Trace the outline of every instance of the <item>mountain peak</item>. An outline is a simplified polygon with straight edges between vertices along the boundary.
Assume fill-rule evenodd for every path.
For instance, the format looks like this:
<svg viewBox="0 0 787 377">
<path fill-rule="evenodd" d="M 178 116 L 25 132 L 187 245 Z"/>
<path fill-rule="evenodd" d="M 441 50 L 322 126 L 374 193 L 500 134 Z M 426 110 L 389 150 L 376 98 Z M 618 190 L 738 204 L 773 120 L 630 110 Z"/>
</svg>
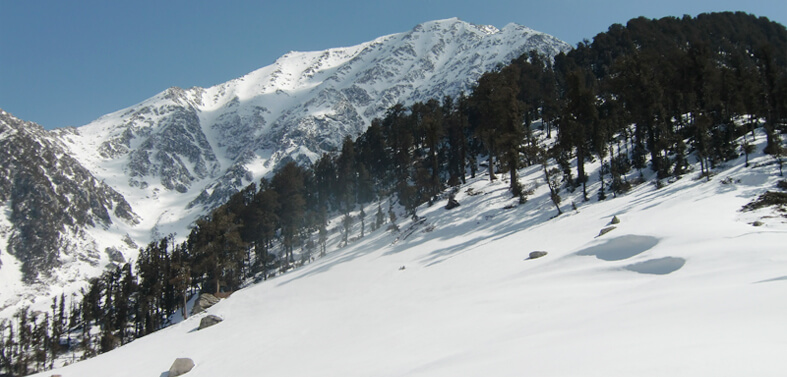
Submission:
<svg viewBox="0 0 787 377">
<path fill-rule="evenodd" d="M 470 23 L 462 20 L 456 17 L 446 18 L 448 19 L 435 20 L 422 23 L 414 27 L 410 32 L 434 32 L 456 30 L 460 29 L 468 30 L 472 30 L 479 33 L 487 35 L 491 35 L 499 33 L 501 30 L 491 25 L 479 25 Z"/>
</svg>

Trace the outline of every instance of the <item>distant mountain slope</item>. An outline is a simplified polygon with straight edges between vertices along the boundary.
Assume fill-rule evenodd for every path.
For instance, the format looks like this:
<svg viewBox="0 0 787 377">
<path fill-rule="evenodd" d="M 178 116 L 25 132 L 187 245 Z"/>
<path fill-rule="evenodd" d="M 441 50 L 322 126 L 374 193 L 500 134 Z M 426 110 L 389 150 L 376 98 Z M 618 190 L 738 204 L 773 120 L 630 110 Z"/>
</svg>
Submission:
<svg viewBox="0 0 787 377">
<path fill-rule="evenodd" d="M 4 227 L 1 235 L 5 248 L 0 252 L 8 252 L 20 262 L 24 281 L 30 283 L 51 278 L 54 269 L 69 261 L 81 260 L 96 264 L 101 258 L 95 253 L 100 247 L 83 247 L 92 240 L 84 234 L 90 228 L 98 227 L 106 229 L 119 220 L 130 225 L 138 224 L 137 216 L 122 195 L 98 179 L 69 154 L 67 150 L 56 136 L 33 123 L 21 121 L 4 111 L 0 110 L 0 174 L 0 205 L 10 226 Z"/>
<path fill-rule="evenodd" d="M 343 137 L 362 133 L 373 118 L 382 116 L 389 107 L 397 103 L 409 103 L 467 92 L 482 73 L 533 49 L 550 57 L 571 47 L 553 37 L 513 24 L 499 30 L 490 26 L 477 26 L 455 19 L 424 23 L 408 32 L 386 36 L 356 46 L 313 52 L 290 52 L 272 64 L 238 79 L 209 88 L 170 89 L 136 106 L 105 116 L 90 124 L 76 129 L 68 138 L 77 156 L 88 165 L 99 167 L 110 165 L 121 169 L 127 180 L 115 183 L 126 191 L 157 189 L 191 196 L 190 207 L 201 206 L 212 207 L 224 202 L 228 195 L 276 168 L 284 161 L 312 162 L 324 152 L 337 150 Z M 108 176 L 118 171 L 108 170 Z"/>
<path fill-rule="evenodd" d="M 209 88 L 169 89 L 134 106 L 104 116 L 85 126 L 48 131 L 4 114 L 6 124 L 14 124 L 3 140 L 9 146 L 0 150 L 5 176 L 0 193 L 6 216 L 2 220 L 0 254 L 20 265 L 28 283 L 43 277 L 59 285 L 82 280 L 92 274 L 85 271 L 106 266 L 109 254 L 134 258 L 138 246 L 172 233 L 185 236 L 190 223 L 209 209 L 224 202 L 233 192 L 273 171 L 284 162 L 294 160 L 307 164 L 325 152 L 337 150 L 344 136 L 361 134 L 373 118 L 382 116 L 390 105 L 458 95 L 469 90 L 482 73 L 534 49 L 550 57 L 571 47 L 555 38 L 512 23 L 501 29 L 450 19 L 424 23 L 405 33 L 389 35 L 356 46 L 312 52 L 292 52 L 243 77 Z M 0 291 L 0 309 L 18 301 L 18 288 Z M 0 267 L 0 281 L 15 280 L 7 271 Z M 43 291 L 27 291 L 32 297 Z"/>
</svg>

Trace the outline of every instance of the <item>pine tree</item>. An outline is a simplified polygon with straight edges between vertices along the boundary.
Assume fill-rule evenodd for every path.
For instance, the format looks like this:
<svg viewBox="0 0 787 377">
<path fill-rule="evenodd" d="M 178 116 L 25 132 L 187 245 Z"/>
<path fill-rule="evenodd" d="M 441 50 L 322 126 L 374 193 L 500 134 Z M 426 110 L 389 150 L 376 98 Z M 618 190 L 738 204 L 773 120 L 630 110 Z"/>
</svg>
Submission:
<svg viewBox="0 0 787 377">
<path fill-rule="evenodd" d="M 285 260 L 288 264 L 293 262 L 293 250 L 299 230 L 302 224 L 305 208 L 305 202 L 303 190 L 303 169 L 291 161 L 283 167 L 280 171 L 276 173 L 271 182 L 273 189 L 278 193 L 280 206 L 278 213 L 278 217 L 280 221 L 283 241 L 282 243 L 285 253 Z"/>
<path fill-rule="evenodd" d="M 385 219 L 384 215 L 382 211 L 381 204 L 382 203 L 378 202 L 378 208 L 375 219 L 375 223 L 374 229 L 380 229 L 384 223 Z"/>
<path fill-rule="evenodd" d="M 588 200 L 586 185 L 587 179 L 585 172 L 585 162 L 589 155 L 588 134 L 598 120 L 598 113 L 595 104 L 596 98 L 592 88 L 585 82 L 590 78 L 585 70 L 576 69 L 568 73 L 566 80 L 566 100 L 559 122 L 559 140 L 564 149 L 576 148 L 577 168 L 577 183 L 582 185 L 584 201 Z"/>
<path fill-rule="evenodd" d="M 561 183 L 561 178 L 560 171 L 557 167 L 549 168 L 548 164 L 550 156 L 550 152 L 539 146 L 537 154 L 544 173 L 544 177 L 550 192 L 550 198 L 556 208 L 557 212 L 556 216 L 560 216 L 562 213 L 560 206 L 562 199 L 559 194 Z"/>
</svg>

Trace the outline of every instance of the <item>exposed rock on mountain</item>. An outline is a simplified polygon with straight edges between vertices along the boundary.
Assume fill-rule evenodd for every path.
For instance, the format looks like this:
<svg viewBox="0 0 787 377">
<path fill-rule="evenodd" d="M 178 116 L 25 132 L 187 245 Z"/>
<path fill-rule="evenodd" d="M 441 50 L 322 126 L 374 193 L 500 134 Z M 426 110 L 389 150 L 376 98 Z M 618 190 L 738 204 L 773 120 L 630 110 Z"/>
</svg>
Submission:
<svg viewBox="0 0 787 377">
<path fill-rule="evenodd" d="M 323 153 L 337 150 L 344 136 L 362 133 L 373 118 L 382 116 L 389 107 L 397 103 L 410 103 L 468 92 L 480 74 L 532 50 L 551 56 L 571 48 L 564 42 L 522 26 L 511 24 L 502 29 L 469 24 L 454 18 L 418 25 L 409 32 L 386 36 L 356 46 L 312 52 L 290 52 L 267 66 L 235 80 L 209 88 L 171 88 L 138 105 L 106 116 L 77 130 L 70 139 L 79 154 L 96 162 L 96 167 L 119 162 L 127 178 L 127 189 L 172 191 L 190 196 L 189 208 L 210 208 L 224 202 L 229 195 L 288 161 L 311 163 Z M 90 140 L 103 140 L 100 144 L 86 148 Z"/>
<path fill-rule="evenodd" d="M 5 250 L 20 260 L 24 280 L 29 283 L 37 280 L 40 274 L 43 278 L 50 277 L 52 268 L 57 267 L 66 259 L 73 258 L 97 259 L 97 249 L 89 250 L 77 248 L 74 239 L 86 237 L 87 228 L 99 227 L 108 228 L 117 219 L 133 224 L 138 222 L 137 218 L 129 204 L 122 195 L 96 178 L 70 155 L 58 139 L 36 124 L 22 121 L 0 109 L 0 174 L 0 204 L 13 228 L 8 234 Z"/>
</svg>

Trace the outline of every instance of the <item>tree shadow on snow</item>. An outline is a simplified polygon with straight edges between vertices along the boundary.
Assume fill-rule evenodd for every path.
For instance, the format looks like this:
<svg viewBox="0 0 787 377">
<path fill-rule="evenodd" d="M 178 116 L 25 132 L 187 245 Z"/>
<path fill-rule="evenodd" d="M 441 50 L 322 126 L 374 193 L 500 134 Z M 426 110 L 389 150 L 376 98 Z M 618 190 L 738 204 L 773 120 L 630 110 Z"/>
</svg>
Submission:
<svg viewBox="0 0 787 377">
<path fill-rule="evenodd" d="M 427 267 L 440 263 L 457 255 L 477 248 L 489 243 L 503 239 L 526 229 L 531 229 L 545 224 L 554 217 L 555 211 L 550 202 L 544 200 L 542 196 L 529 198 L 528 204 L 513 207 L 509 209 L 501 208 L 489 208 L 489 204 L 482 201 L 475 205 L 466 207 L 450 216 L 443 216 L 438 227 L 439 231 L 434 232 L 433 239 L 446 241 L 455 238 L 459 235 L 474 233 L 480 234 L 469 240 L 434 250 L 420 260 Z M 511 201 L 507 199 L 496 204 L 501 205 Z M 469 217 L 468 214 L 477 214 Z"/>
<path fill-rule="evenodd" d="M 782 277 L 778 277 L 770 279 L 763 280 L 755 282 L 756 283 L 777 282 L 775 281 L 787 281 L 787 276 L 780 276 Z"/>
<path fill-rule="evenodd" d="M 674 257 L 665 257 L 663 258 L 655 259 L 632 264 L 625 267 L 624 268 L 628 270 L 644 274 L 666 275 L 676 271 L 683 267 L 686 261 L 682 258 Z"/>
<path fill-rule="evenodd" d="M 651 236 L 633 235 L 626 235 L 606 240 L 599 244 L 576 252 L 577 255 L 588 256 L 595 256 L 599 259 L 607 261 L 617 261 L 627 259 L 649 250 L 658 244 L 659 239 Z"/>
</svg>

